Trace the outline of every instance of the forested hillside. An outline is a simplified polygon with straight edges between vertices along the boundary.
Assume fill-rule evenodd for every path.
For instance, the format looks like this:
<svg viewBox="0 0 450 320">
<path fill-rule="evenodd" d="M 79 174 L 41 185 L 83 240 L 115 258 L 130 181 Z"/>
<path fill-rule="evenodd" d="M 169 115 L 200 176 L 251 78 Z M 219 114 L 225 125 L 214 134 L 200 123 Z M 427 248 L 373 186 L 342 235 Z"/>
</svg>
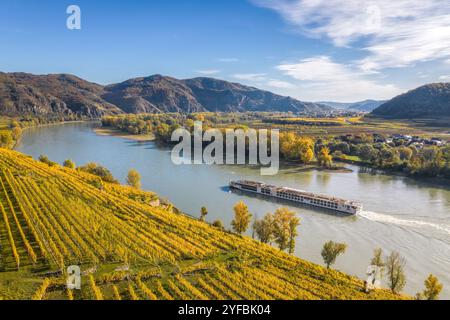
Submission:
<svg viewBox="0 0 450 320">
<path fill-rule="evenodd" d="M 399 96 L 382 105 L 373 111 L 374 115 L 387 118 L 405 119 L 424 118 L 435 118 L 450 117 L 450 83 L 436 83 L 423 86 Z"/>
</svg>

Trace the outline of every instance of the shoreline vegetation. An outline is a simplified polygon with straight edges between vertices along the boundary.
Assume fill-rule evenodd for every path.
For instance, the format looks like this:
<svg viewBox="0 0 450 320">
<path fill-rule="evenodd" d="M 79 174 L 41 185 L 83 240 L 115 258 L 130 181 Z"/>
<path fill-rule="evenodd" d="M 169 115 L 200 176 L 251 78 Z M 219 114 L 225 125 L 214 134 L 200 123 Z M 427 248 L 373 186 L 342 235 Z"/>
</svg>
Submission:
<svg viewBox="0 0 450 320">
<path fill-rule="evenodd" d="M 144 142 L 155 141 L 155 136 L 152 134 L 136 134 L 138 135 L 128 133 L 125 131 L 119 129 L 100 127 L 98 128 L 94 128 L 93 130 L 97 135 L 102 136 L 112 136 L 125 139 L 130 140 L 141 142 Z"/>
<path fill-rule="evenodd" d="M 24 117 L 20 118 L 16 117 L 8 117 L 0 116 L 0 147 L 10 149 L 14 149 L 21 138 L 24 131 L 31 128 L 65 124 L 70 123 L 79 123 L 88 121 L 92 121 L 92 119 L 74 119 L 56 118 L 34 117 Z"/>
<path fill-rule="evenodd" d="M 156 137 L 152 134 L 131 134 L 127 132 L 120 129 L 111 128 L 105 127 L 93 128 L 93 130 L 97 135 L 102 136 L 111 136 L 129 140 L 133 141 L 144 142 L 156 142 Z M 301 171 L 307 171 L 314 170 L 327 172 L 346 173 L 352 172 L 352 170 L 345 167 L 336 165 L 335 167 L 331 168 L 325 168 L 321 166 L 317 163 L 312 163 L 300 165 L 297 161 L 286 160 L 282 160 L 280 163 L 281 169 Z"/>
<path fill-rule="evenodd" d="M 222 130 L 229 129 L 240 129 L 245 130 L 249 128 L 262 129 L 280 129 L 280 160 L 287 162 L 297 162 L 300 167 L 308 166 L 316 163 L 324 170 L 341 170 L 334 162 L 351 162 L 359 165 L 394 173 L 399 173 L 414 178 L 423 178 L 450 179 L 450 144 L 434 136 L 432 131 L 420 136 L 409 136 L 405 133 L 389 135 L 383 131 L 389 123 L 378 124 L 381 128 L 379 132 L 373 131 L 366 133 L 348 133 L 315 135 L 316 128 L 332 128 L 342 126 L 346 128 L 351 128 L 365 123 L 367 119 L 360 118 L 312 119 L 308 120 L 292 117 L 286 120 L 286 116 L 277 116 L 260 113 L 230 114 L 214 113 L 199 113 L 190 115 L 174 114 L 150 114 L 111 116 L 102 118 L 103 127 L 119 130 L 137 136 L 144 134 L 154 134 L 156 142 L 166 145 L 172 145 L 171 134 L 174 130 L 183 127 L 192 132 L 195 121 L 202 121 L 204 131 L 210 128 Z M 286 127 L 277 128 L 281 124 L 291 124 L 299 122 L 302 126 Z M 439 130 L 435 135 L 443 135 Z M 311 131 L 307 129 L 310 125 Z"/>
</svg>

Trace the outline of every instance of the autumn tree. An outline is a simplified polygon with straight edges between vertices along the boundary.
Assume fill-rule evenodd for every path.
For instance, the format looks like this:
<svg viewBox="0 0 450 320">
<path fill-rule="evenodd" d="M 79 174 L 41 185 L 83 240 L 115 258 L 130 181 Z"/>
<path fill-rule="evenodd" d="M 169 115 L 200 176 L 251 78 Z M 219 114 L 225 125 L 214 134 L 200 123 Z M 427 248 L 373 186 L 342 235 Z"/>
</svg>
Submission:
<svg viewBox="0 0 450 320">
<path fill-rule="evenodd" d="M 97 176 L 101 178 L 104 182 L 118 184 L 118 182 L 114 177 L 110 171 L 106 168 L 95 163 L 91 162 L 92 163 L 89 163 L 84 166 L 77 168 L 81 171 L 89 173 Z"/>
<path fill-rule="evenodd" d="M 311 162 L 314 158 L 314 142 L 311 138 L 305 137 L 300 137 L 297 143 L 297 147 L 299 151 L 299 156 L 300 162 L 305 163 L 305 164 Z"/>
<path fill-rule="evenodd" d="M 383 252 L 381 248 L 378 248 L 374 250 L 374 254 L 372 259 L 371 260 L 371 265 L 377 266 L 380 267 L 384 267 L 385 265 L 385 263 L 383 259 Z"/>
<path fill-rule="evenodd" d="M 202 207 L 201 210 L 201 215 L 200 220 L 203 221 L 204 221 L 206 216 L 208 215 L 208 211 L 206 207 Z"/>
<path fill-rule="evenodd" d="M 128 174 L 127 179 L 127 184 L 137 189 L 140 189 L 141 187 L 141 177 L 139 173 L 139 172 L 134 169 L 131 169 Z"/>
<path fill-rule="evenodd" d="M 3 131 L 5 132 L 0 132 L 0 147 L 7 148 L 11 147 L 11 146 L 13 142 L 13 138 L 11 132 L 7 131 Z"/>
<path fill-rule="evenodd" d="M 160 123 L 156 128 L 154 133 L 155 135 L 156 140 L 159 141 L 166 143 L 170 142 L 172 133 L 171 127 L 168 124 L 164 123 Z"/>
<path fill-rule="evenodd" d="M 311 138 L 299 136 L 291 132 L 286 133 L 280 133 L 280 151 L 284 158 L 288 160 L 298 160 L 303 163 L 308 163 L 312 161 L 314 157 L 314 142 Z"/>
<path fill-rule="evenodd" d="M 370 162 L 374 162 L 376 160 L 379 155 L 379 151 L 372 146 L 372 145 L 365 144 L 357 147 L 357 154 L 362 160 Z"/>
<path fill-rule="evenodd" d="M 253 227 L 253 228 L 258 239 L 263 243 L 267 244 L 272 242 L 273 241 L 274 221 L 274 217 L 273 215 L 269 213 L 263 219 L 259 220 L 259 219 L 255 220 Z"/>
<path fill-rule="evenodd" d="M 424 282 L 425 286 L 425 290 L 421 293 L 419 293 L 416 297 L 421 300 L 438 300 L 441 292 L 443 288 L 443 285 L 439 282 L 438 278 L 431 274 L 430 275 Z"/>
<path fill-rule="evenodd" d="M 323 147 L 318 153 L 317 157 L 319 165 L 326 168 L 331 168 L 333 160 L 331 154 L 330 156 L 330 152 L 329 148 L 325 147 Z"/>
<path fill-rule="evenodd" d="M 298 233 L 297 229 L 300 224 L 300 219 L 293 215 L 290 220 L 288 226 L 288 232 L 289 236 L 288 249 L 289 254 L 293 255 L 295 250 L 295 240 L 298 235 Z"/>
<path fill-rule="evenodd" d="M 217 220 L 215 221 L 214 221 L 212 225 L 217 228 L 221 230 L 225 229 L 224 228 L 223 222 L 221 220 Z"/>
<path fill-rule="evenodd" d="M 18 126 L 17 126 L 12 129 L 12 137 L 15 141 L 19 140 L 22 134 L 22 129 Z"/>
<path fill-rule="evenodd" d="M 275 213 L 273 219 L 273 230 L 274 242 L 279 246 L 280 250 L 284 250 L 288 249 L 289 253 L 293 254 L 295 247 L 295 239 L 298 234 L 297 228 L 300 224 L 300 219 L 295 216 L 295 213 L 286 208 L 279 208 Z"/>
<path fill-rule="evenodd" d="M 321 253 L 323 259 L 328 269 L 330 268 L 330 266 L 334 264 L 338 256 L 344 254 L 347 248 L 347 245 L 342 243 L 336 243 L 332 241 L 328 241 L 330 242 L 325 243 Z"/>
<path fill-rule="evenodd" d="M 374 250 L 374 255 L 372 259 L 371 260 L 371 265 L 374 266 L 378 267 L 380 271 L 380 275 L 382 276 L 386 265 L 383 258 L 383 252 L 381 248 L 378 248 Z"/>
<path fill-rule="evenodd" d="M 56 163 L 52 161 L 48 158 L 49 157 L 45 155 L 41 155 L 40 157 L 39 155 L 39 161 L 46 164 L 50 166 L 55 166 L 56 164 Z"/>
<path fill-rule="evenodd" d="M 63 166 L 70 169 L 75 169 L 76 165 L 75 164 L 72 160 L 68 159 L 64 161 Z"/>
<path fill-rule="evenodd" d="M 249 226 L 251 221 L 252 215 L 249 211 L 247 205 L 242 201 L 241 201 L 235 205 L 234 208 L 235 217 L 231 224 L 234 231 L 239 234 L 243 234 L 247 230 Z"/>
<path fill-rule="evenodd" d="M 406 283 L 406 278 L 404 270 L 406 264 L 405 259 L 401 257 L 399 253 L 393 251 L 386 261 L 386 269 L 388 277 L 389 284 L 389 288 L 391 289 L 393 293 L 398 293 L 405 287 Z"/>
</svg>

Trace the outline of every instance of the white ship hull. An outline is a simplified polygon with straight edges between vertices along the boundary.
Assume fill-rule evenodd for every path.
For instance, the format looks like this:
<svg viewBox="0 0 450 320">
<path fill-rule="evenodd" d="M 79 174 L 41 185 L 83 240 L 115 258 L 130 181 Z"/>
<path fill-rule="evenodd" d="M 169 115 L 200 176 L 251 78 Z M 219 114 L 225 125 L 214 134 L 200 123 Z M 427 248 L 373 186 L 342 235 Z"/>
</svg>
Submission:
<svg viewBox="0 0 450 320">
<path fill-rule="evenodd" d="M 355 215 L 360 213 L 363 209 L 362 204 L 347 200 L 314 194 L 299 190 L 277 187 L 255 182 L 243 181 L 234 181 L 229 183 L 231 188 L 247 192 L 263 195 L 268 197 L 280 199 L 297 203 L 325 209 L 350 215 Z"/>
</svg>

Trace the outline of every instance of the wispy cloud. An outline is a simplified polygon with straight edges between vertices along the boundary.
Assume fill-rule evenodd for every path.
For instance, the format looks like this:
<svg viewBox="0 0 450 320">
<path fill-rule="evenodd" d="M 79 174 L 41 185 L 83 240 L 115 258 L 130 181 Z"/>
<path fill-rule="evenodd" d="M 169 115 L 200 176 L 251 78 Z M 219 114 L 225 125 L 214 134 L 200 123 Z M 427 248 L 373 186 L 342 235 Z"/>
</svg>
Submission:
<svg viewBox="0 0 450 320">
<path fill-rule="evenodd" d="M 233 77 L 240 80 L 250 81 L 257 82 L 263 81 L 267 80 L 266 75 L 265 73 L 242 73 L 238 74 L 234 74 Z"/>
<path fill-rule="evenodd" d="M 203 75 L 215 75 L 220 73 L 222 71 L 220 70 L 214 69 L 210 69 L 208 70 L 197 70 L 196 73 Z"/>
<path fill-rule="evenodd" d="M 450 57 L 450 2 L 446 0 L 376 0 L 364 0 L 358 1 L 344 0 L 251 0 L 257 5 L 275 10 L 288 22 L 296 26 L 301 32 L 310 37 L 324 37 L 330 39 L 337 47 L 352 46 L 367 52 L 367 56 L 356 63 L 363 71 L 376 71 L 390 67 L 404 67 L 420 62 Z"/>
<path fill-rule="evenodd" d="M 303 90 L 297 90 L 302 97 L 311 100 L 320 100 L 329 99 L 339 101 L 363 100 L 368 98 L 379 99 L 389 99 L 403 91 L 392 84 L 381 84 L 367 78 L 366 74 L 351 66 L 334 62 L 330 57 L 324 56 L 317 56 L 291 63 L 278 64 L 277 69 L 296 80 L 300 81 L 297 87 Z"/>
<path fill-rule="evenodd" d="M 282 80 L 269 77 L 269 75 L 262 73 L 244 73 L 240 74 L 234 74 L 233 77 L 239 80 L 248 82 L 253 85 L 270 89 L 295 89 L 296 85 L 287 81 Z"/>
<path fill-rule="evenodd" d="M 439 77 L 439 80 L 442 81 L 450 81 L 450 75 L 443 75 Z"/>
</svg>

